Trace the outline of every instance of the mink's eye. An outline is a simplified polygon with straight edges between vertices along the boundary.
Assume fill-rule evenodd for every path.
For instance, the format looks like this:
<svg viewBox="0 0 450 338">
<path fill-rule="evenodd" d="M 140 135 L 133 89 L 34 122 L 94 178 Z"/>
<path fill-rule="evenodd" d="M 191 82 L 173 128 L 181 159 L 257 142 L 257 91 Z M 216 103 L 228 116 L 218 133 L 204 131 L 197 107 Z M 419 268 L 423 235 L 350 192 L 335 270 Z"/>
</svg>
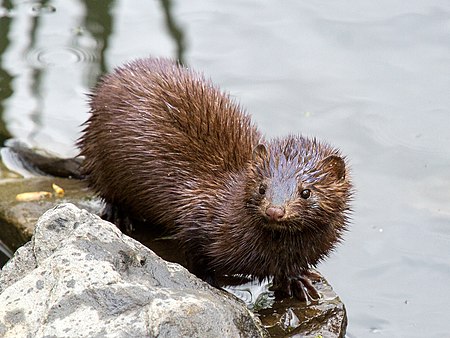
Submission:
<svg viewBox="0 0 450 338">
<path fill-rule="evenodd" d="M 259 187 L 259 194 L 261 195 L 265 195 L 266 191 L 266 186 L 265 184 L 261 184 Z"/>
<path fill-rule="evenodd" d="M 302 190 L 300 194 L 303 199 L 307 199 L 309 198 L 311 194 L 311 190 L 309 189 L 305 189 L 303 190 Z"/>
</svg>

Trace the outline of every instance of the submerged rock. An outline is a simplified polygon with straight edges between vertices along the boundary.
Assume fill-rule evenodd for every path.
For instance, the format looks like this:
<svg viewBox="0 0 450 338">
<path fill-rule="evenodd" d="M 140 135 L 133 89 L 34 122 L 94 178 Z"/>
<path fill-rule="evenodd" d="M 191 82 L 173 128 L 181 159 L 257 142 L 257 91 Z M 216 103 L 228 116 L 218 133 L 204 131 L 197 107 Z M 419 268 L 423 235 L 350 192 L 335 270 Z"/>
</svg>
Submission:
<svg viewBox="0 0 450 338">
<path fill-rule="evenodd" d="M 13 258 L 3 269 L 0 274 L 0 337 L 30 336 L 85 337 L 101 336 L 118 337 L 260 337 L 266 334 L 252 313 L 232 295 L 211 287 L 194 276 L 178 264 L 165 262 L 146 247 L 121 233 L 115 226 L 69 204 L 63 204 L 46 212 L 38 221 L 32 240 L 18 250 Z"/>
</svg>

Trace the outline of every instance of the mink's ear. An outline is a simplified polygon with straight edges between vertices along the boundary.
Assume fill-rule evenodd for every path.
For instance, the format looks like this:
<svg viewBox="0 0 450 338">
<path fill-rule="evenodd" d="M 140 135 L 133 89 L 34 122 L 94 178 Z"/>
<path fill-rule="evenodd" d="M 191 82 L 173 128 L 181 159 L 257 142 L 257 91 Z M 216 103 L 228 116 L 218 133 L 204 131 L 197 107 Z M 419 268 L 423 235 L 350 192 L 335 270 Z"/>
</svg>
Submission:
<svg viewBox="0 0 450 338">
<path fill-rule="evenodd" d="M 321 161 L 320 168 L 325 172 L 327 172 L 329 177 L 331 177 L 336 180 L 341 180 L 345 179 L 346 171 L 345 162 L 342 157 L 334 155 L 330 155 Z"/>
<path fill-rule="evenodd" d="M 262 159 L 267 157 L 268 156 L 268 152 L 266 146 L 263 144 L 258 144 L 253 150 L 253 161 L 255 161 L 258 159 Z"/>
</svg>

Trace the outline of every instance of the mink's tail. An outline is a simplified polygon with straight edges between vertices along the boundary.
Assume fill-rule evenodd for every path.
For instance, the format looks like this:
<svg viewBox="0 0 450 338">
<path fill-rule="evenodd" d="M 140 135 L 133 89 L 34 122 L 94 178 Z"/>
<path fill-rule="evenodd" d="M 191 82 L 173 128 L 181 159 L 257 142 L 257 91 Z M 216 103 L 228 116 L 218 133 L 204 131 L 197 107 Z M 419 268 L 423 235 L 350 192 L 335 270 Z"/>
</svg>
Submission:
<svg viewBox="0 0 450 338">
<path fill-rule="evenodd" d="M 5 146 L 0 149 L 0 156 L 3 163 L 9 170 L 16 172 L 25 177 L 42 176 L 50 176 L 68 178 L 83 179 L 84 177 L 81 172 L 81 165 L 84 159 L 80 157 L 70 158 L 60 158 L 47 152 L 37 149 L 32 148 L 17 139 L 10 139 L 5 142 Z"/>
</svg>

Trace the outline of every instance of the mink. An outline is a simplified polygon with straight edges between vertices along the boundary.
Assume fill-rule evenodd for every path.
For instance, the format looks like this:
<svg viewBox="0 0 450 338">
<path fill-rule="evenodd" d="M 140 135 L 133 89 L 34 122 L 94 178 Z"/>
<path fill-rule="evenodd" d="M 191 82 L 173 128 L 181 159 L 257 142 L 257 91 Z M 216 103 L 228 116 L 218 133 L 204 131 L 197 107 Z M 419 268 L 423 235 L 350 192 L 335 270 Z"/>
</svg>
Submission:
<svg viewBox="0 0 450 338">
<path fill-rule="evenodd" d="M 327 143 L 299 135 L 289 135 L 282 138 L 266 139 L 252 121 L 250 117 L 236 102 L 200 73 L 165 58 L 144 58 L 127 63 L 101 79 L 90 95 L 90 115 L 78 143 L 83 158 L 82 172 L 91 188 L 107 203 L 105 217 L 125 229 L 138 220 L 147 227 L 160 226 L 169 229 L 181 244 L 187 256 L 189 270 L 216 287 L 220 276 L 239 275 L 261 279 L 273 277 L 274 288 L 287 295 L 305 299 L 307 293 L 314 298 L 317 294 L 309 280 L 309 271 L 328 255 L 341 240 L 349 222 L 352 188 L 348 163 L 340 151 Z"/>
</svg>

